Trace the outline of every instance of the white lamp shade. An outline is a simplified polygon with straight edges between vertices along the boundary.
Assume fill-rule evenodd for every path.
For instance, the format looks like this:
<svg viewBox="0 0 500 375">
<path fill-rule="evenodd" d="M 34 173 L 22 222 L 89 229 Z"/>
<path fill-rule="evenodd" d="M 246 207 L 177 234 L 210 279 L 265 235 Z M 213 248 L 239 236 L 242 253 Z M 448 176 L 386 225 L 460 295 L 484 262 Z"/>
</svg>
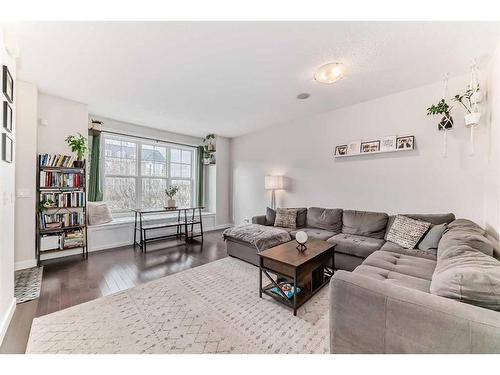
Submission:
<svg viewBox="0 0 500 375">
<path fill-rule="evenodd" d="M 265 176 L 265 189 L 268 190 L 273 190 L 284 189 L 284 181 L 283 176 Z"/>
</svg>

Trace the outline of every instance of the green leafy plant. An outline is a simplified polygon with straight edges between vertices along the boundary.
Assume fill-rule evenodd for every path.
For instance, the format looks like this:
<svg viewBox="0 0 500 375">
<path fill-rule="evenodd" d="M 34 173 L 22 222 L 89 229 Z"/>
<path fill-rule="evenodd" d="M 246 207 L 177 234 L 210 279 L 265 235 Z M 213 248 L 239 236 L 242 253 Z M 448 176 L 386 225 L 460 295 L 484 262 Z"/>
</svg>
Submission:
<svg viewBox="0 0 500 375">
<path fill-rule="evenodd" d="M 449 111 L 450 112 L 452 107 L 451 107 L 446 103 L 445 99 L 441 99 L 437 104 L 434 104 L 427 108 L 427 115 L 449 115 Z"/>
<path fill-rule="evenodd" d="M 211 142 L 211 140 L 215 140 L 215 134 L 211 133 L 209 134 L 204 138 L 203 137 L 203 141 L 204 143 Z"/>
<path fill-rule="evenodd" d="M 77 160 L 81 161 L 84 157 L 87 150 L 87 139 L 80 133 L 79 132 L 77 137 L 72 135 L 67 137 L 65 140 L 68 145 L 71 149 L 71 151 L 77 154 Z"/>
<path fill-rule="evenodd" d="M 169 199 L 173 199 L 176 194 L 177 194 L 179 190 L 179 186 L 177 185 L 170 185 L 166 190 L 165 188 L 165 192 Z"/>
<path fill-rule="evenodd" d="M 39 202 L 38 207 L 39 211 L 43 211 L 44 209 L 51 208 L 55 207 L 55 203 L 53 200 L 49 199 L 45 200 L 47 201 Z"/>
<path fill-rule="evenodd" d="M 472 109 L 473 103 L 471 102 L 471 98 L 474 94 L 480 90 L 479 85 L 475 89 L 469 88 L 462 95 L 458 94 L 453 97 L 452 100 L 459 103 L 465 108 L 468 113 L 472 113 Z"/>
</svg>

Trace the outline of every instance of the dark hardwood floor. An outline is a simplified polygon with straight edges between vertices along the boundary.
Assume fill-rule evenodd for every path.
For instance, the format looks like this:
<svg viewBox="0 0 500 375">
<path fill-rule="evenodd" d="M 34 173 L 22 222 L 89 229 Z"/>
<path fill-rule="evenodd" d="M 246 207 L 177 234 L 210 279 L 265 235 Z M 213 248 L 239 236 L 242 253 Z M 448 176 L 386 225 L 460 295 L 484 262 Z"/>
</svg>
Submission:
<svg viewBox="0 0 500 375">
<path fill-rule="evenodd" d="M 160 242 L 148 244 L 148 253 L 144 254 L 130 246 L 90 253 L 87 261 L 82 260 L 81 256 L 74 256 L 45 262 L 43 274 L 40 299 L 17 305 L 16 310 L 0 349 L 0 353 L 25 353 L 26 346 L 33 318 L 47 314 L 123 290 L 128 289 L 140 284 L 191 268 L 223 258 L 227 256 L 224 243 L 222 239 L 221 231 L 206 232 L 204 241 L 195 240 L 186 244 L 176 241 Z"/>
</svg>

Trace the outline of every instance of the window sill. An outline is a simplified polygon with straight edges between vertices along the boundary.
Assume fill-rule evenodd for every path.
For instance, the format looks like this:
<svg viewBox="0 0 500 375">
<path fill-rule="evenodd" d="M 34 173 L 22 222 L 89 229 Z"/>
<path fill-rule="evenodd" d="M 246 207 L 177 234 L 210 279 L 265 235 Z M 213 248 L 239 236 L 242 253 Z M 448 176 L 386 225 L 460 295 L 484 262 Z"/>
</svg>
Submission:
<svg viewBox="0 0 500 375">
<path fill-rule="evenodd" d="M 128 226 L 134 223 L 134 215 L 128 215 L 126 216 L 122 216 L 114 217 L 112 221 L 104 224 L 88 225 L 88 229 L 95 229 L 115 227 L 124 226 Z M 166 214 L 157 214 L 143 215 L 143 224 L 148 223 L 152 223 L 159 220 L 169 220 L 167 219 L 176 220 L 178 214 L 168 213 Z M 202 212 L 202 217 L 216 216 L 214 212 Z"/>
</svg>

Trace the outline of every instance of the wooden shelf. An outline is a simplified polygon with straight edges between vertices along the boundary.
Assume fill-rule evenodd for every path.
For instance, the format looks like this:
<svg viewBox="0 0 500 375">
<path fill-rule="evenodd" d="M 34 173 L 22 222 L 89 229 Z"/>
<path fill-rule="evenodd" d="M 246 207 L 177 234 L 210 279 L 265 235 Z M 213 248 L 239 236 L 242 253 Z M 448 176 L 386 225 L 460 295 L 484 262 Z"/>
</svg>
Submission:
<svg viewBox="0 0 500 375">
<path fill-rule="evenodd" d="M 360 156 L 366 156 L 376 154 L 392 153 L 397 152 L 404 152 L 413 151 L 416 149 L 395 149 L 393 150 L 383 151 L 379 151 L 360 153 L 354 154 L 338 155 L 334 155 L 334 158 L 342 158 Z"/>
<path fill-rule="evenodd" d="M 86 227 L 85 225 L 79 225 L 77 226 L 71 226 L 58 228 L 46 229 L 40 229 L 40 234 L 56 233 L 61 232 L 61 233 L 66 231 L 69 230 L 73 230 L 82 229 Z"/>
<path fill-rule="evenodd" d="M 36 190 L 39 192 L 76 192 L 80 191 L 81 192 L 85 192 L 85 188 L 83 187 L 40 187 Z"/>
<path fill-rule="evenodd" d="M 43 166 L 40 166 L 40 171 L 51 171 L 67 173 L 84 173 L 84 168 L 64 167 Z"/>
</svg>

